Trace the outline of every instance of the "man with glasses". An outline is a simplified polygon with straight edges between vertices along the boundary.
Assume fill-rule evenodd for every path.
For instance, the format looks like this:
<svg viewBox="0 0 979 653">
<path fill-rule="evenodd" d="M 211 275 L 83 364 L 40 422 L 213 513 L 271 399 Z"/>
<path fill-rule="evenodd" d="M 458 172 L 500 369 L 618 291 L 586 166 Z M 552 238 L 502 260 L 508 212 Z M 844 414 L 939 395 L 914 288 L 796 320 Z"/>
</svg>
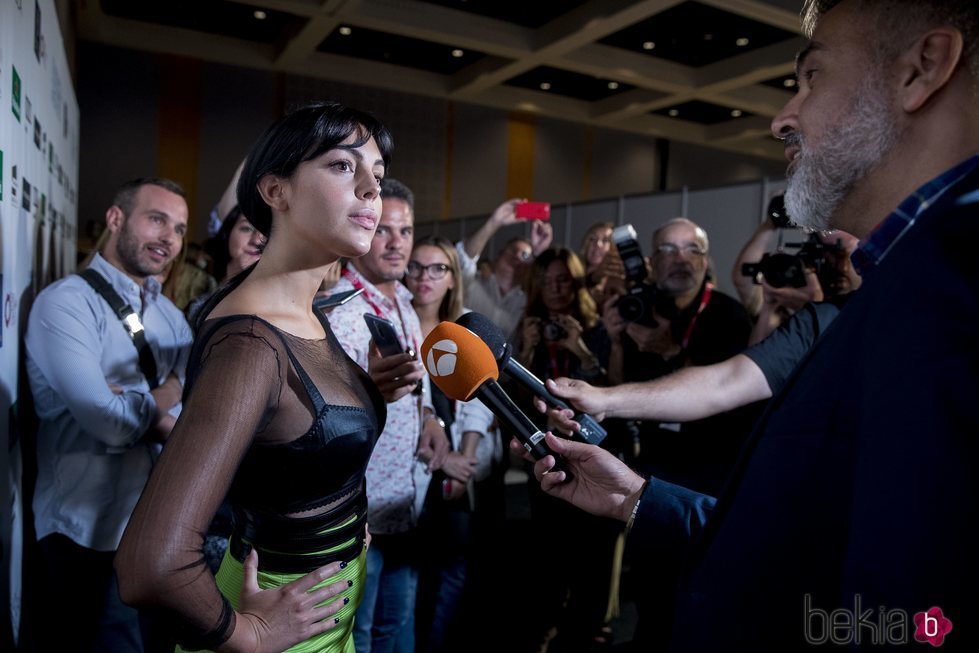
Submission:
<svg viewBox="0 0 979 653">
<path fill-rule="evenodd" d="M 422 336 L 419 321 L 411 302 L 411 293 L 401 284 L 414 241 L 414 195 L 410 189 L 396 179 L 386 178 L 381 183 L 382 212 L 368 253 L 348 262 L 333 292 L 364 289 L 358 297 L 334 309 L 328 316 L 332 330 L 347 354 L 370 374 L 387 401 L 387 420 L 367 467 L 368 519 L 372 542 L 368 552 L 364 594 L 355 618 L 354 641 L 358 653 L 379 653 L 414 650 L 414 613 L 418 569 L 414 537 L 417 525 L 416 497 L 425 496 L 430 476 L 417 468 L 419 464 L 427 464 L 429 473 L 440 467 L 450 447 L 441 422 L 434 414 L 426 372 L 418 359 Z M 392 322 L 404 353 L 380 357 L 374 346 L 364 316 L 370 315 Z"/>
<path fill-rule="evenodd" d="M 652 312 L 635 321 L 625 323 L 613 297 L 605 302 L 603 319 L 611 340 L 609 376 L 616 381 L 639 382 L 657 379 L 687 366 L 719 363 L 741 352 L 747 344 L 752 325 L 749 317 L 740 302 L 714 288 L 708 277 L 709 240 L 705 231 L 690 219 L 679 217 L 667 221 L 654 232 L 652 262 L 656 298 Z M 735 462 L 737 453 L 756 413 L 751 407 L 681 424 L 646 420 L 627 424 L 639 445 L 638 465 L 644 473 L 708 493 L 715 493 Z M 641 561 L 650 568 L 650 577 L 657 579 L 643 595 L 641 604 L 642 628 L 652 632 L 665 632 L 673 609 L 676 567 L 673 563 L 658 565 L 655 559 Z"/>
<path fill-rule="evenodd" d="M 632 381 L 655 378 L 688 365 L 705 365 L 722 361 L 739 352 L 746 346 L 751 327 L 750 319 L 740 303 L 717 290 L 707 278 L 709 242 L 706 232 L 689 219 L 680 217 L 668 221 L 654 232 L 652 264 L 656 290 L 653 311 L 643 319 L 626 323 L 616 308 L 614 299 L 606 303 L 604 319 L 612 337 L 613 352 L 612 360 L 621 362 L 621 380 Z M 619 376 L 616 371 L 610 370 L 610 375 Z"/>
</svg>

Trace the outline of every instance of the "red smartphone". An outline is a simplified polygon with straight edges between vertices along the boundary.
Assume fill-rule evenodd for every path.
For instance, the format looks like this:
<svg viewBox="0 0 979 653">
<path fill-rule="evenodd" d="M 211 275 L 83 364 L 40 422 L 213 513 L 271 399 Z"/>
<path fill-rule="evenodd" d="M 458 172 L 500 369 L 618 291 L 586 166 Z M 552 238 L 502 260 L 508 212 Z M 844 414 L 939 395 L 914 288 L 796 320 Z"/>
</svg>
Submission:
<svg viewBox="0 0 979 653">
<path fill-rule="evenodd" d="M 550 204 L 546 202 L 528 202 L 518 203 L 515 208 L 515 214 L 517 218 L 528 220 L 549 220 L 550 214 Z"/>
</svg>

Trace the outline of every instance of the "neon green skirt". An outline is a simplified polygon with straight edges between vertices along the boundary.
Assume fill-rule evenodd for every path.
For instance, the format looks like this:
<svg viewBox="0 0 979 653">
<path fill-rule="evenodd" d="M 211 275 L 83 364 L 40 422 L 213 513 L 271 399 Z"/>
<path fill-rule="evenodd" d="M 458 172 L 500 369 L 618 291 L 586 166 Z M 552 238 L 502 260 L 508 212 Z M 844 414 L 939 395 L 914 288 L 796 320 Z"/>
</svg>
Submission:
<svg viewBox="0 0 979 653">
<path fill-rule="evenodd" d="M 319 635 L 290 647 L 285 653 L 355 653 L 352 632 L 354 616 L 362 597 L 366 573 L 366 548 L 359 556 L 350 561 L 344 569 L 334 576 L 317 585 L 316 588 L 341 580 L 352 580 L 354 585 L 341 594 L 333 597 L 324 603 L 329 603 L 343 597 L 347 597 L 351 600 L 337 614 L 329 618 L 339 618 L 340 622 L 331 629 Z M 238 610 L 243 577 L 243 564 L 231 556 L 230 547 L 225 554 L 215 578 L 218 587 L 234 609 Z M 258 570 L 258 585 L 263 590 L 281 586 L 299 578 L 306 574 L 283 574 Z M 183 653 L 184 649 L 178 646 L 175 653 Z"/>
</svg>

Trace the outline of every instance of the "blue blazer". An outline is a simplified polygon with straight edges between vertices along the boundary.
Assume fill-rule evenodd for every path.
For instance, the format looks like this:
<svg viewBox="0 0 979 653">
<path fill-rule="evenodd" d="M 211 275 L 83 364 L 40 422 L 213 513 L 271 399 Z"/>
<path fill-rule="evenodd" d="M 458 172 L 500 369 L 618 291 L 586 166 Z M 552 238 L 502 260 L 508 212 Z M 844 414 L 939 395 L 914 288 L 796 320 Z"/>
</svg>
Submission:
<svg viewBox="0 0 979 653">
<path fill-rule="evenodd" d="M 688 572 L 681 586 L 671 648 L 677 651 L 803 650 L 814 644 L 848 644 L 851 649 L 882 650 L 903 640 L 915 647 L 915 614 L 937 606 L 953 625 L 941 650 L 979 650 L 979 331 L 979 170 L 974 170 L 939 199 L 895 245 L 816 344 L 766 410 L 718 502 L 653 479 L 644 495 L 629 543 L 643 555 L 685 555 Z"/>
</svg>

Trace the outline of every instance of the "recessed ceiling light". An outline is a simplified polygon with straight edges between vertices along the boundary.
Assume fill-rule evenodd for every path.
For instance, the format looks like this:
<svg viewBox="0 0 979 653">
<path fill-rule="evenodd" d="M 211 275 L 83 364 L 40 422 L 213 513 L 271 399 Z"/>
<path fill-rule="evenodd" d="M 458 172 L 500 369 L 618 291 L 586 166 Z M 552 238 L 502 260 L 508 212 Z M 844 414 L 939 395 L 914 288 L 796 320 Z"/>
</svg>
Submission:
<svg viewBox="0 0 979 653">
<path fill-rule="evenodd" d="M 542 82 L 540 85 L 540 89 L 545 91 L 550 90 L 551 86 L 552 85 L 548 82 Z"/>
<path fill-rule="evenodd" d="M 616 90 L 619 86 L 618 82 L 610 81 L 607 85 L 608 89 L 612 90 Z"/>
<path fill-rule="evenodd" d="M 268 17 L 267 16 L 266 12 L 261 10 L 255 10 L 253 13 L 254 18 L 258 20 L 264 20 Z"/>
<path fill-rule="evenodd" d="M 676 117 L 679 115 L 679 111 L 676 109 L 670 109 L 667 114 L 671 117 Z"/>
<path fill-rule="evenodd" d="M 351 28 L 347 26 L 341 26 L 338 31 L 341 35 L 345 36 L 349 36 L 352 32 Z"/>
<path fill-rule="evenodd" d="M 742 115 L 742 111 L 738 109 L 735 109 L 731 111 L 730 115 L 735 118 L 743 116 Z"/>
<path fill-rule="evenodd" d="M 464 56 L 464 51 L 461 49 L 453 49 L 451 52 L 451 56 L 455 58 L 460 58 Z"/>
<path fill-rule="evenodd" d="M 741 37 L 735 40 L 735 42 L 737 46 L 742 47 L 747 46 L 749 43 L 749 39 L 745 37 Z"/>
<path fill-rule="evenodd" d="M 703 36 L 703 40 L 708 41 L 712 41 L 713 37 L 715 36 L 711 33 L 705 33 Z"/>
<path fill-rule="evenodd" d="M 788 78 L 784 80 L 783 81 L 783 86 L 787 88 L 791 88 L 796 86 L 796 80 L 792 78 Z"/>
<path fill-rule="evenodd" d="M 655 48 L 655 43 L 651 41 L 647 41 L 642 44 L 642 48 L 645 50 L 651 50 Z"/>
</svg>

